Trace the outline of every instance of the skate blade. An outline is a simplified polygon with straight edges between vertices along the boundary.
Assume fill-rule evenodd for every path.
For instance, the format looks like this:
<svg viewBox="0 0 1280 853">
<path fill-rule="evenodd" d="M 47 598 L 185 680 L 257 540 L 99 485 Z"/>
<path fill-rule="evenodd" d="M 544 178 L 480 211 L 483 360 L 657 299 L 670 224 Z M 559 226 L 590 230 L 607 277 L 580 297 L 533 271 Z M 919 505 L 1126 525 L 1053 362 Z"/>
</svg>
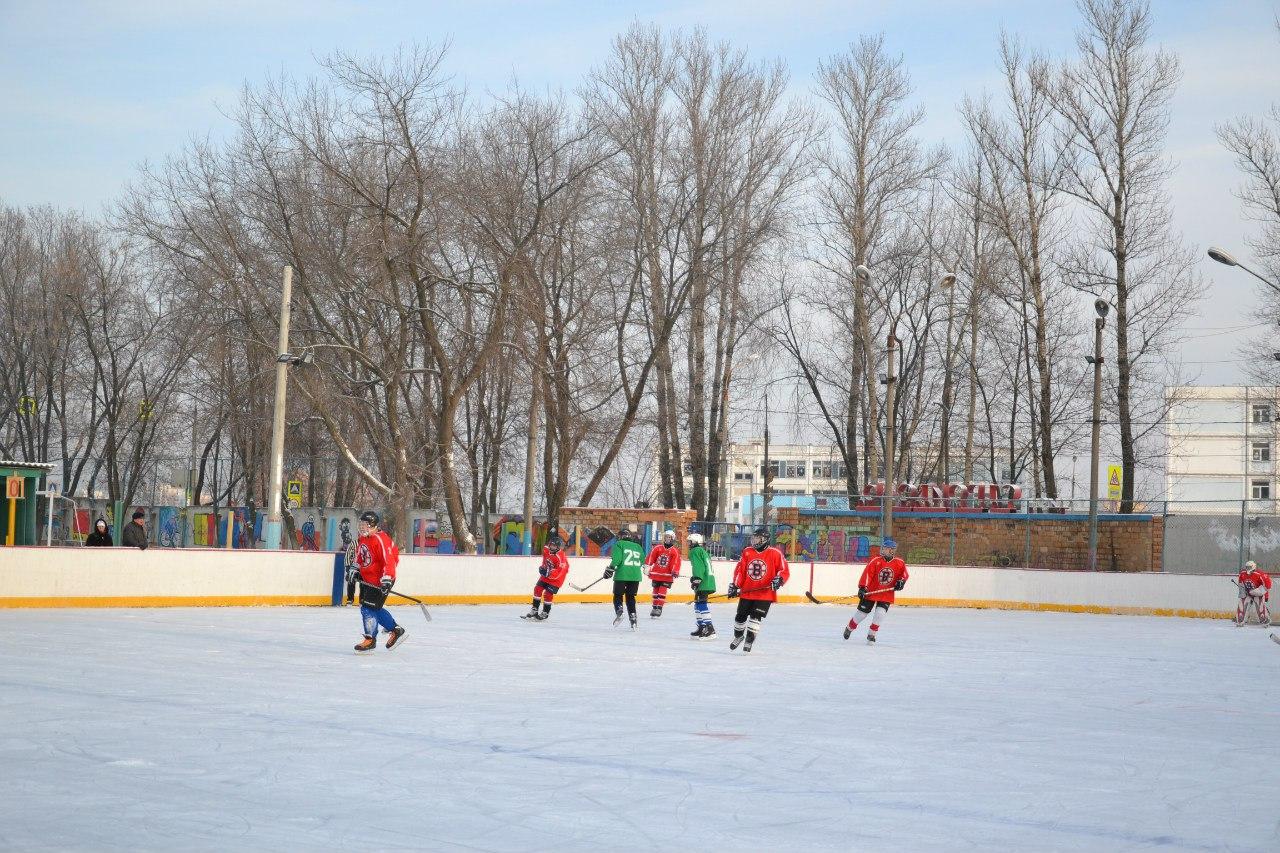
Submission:
<svg viewBox="0 0 1280 853">
<path fill-rule="evenodd" d="M 402 635 L 398 641 L 389 647 L 385 647 L 388 652 L 392 652 L 399 649 L 404 644 L 406 640 L 407 634 L 406 635 Z"/>
</svg>

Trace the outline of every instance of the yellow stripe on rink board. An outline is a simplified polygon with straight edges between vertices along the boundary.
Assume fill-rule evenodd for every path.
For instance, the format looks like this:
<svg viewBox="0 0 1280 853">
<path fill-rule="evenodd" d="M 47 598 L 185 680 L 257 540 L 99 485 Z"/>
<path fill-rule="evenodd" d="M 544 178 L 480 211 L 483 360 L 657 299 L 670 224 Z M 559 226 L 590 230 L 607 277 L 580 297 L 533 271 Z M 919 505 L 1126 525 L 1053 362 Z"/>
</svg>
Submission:
<svg viewBox="0 0 1280 853">
<path fill-rule="evenodd" d="M 315 596 L 289 595 L 285 596 L 162 596 L 16 597 L 0 597 L 0 608 L 124 608 L 170 607 L 288 606 L 307 605 L 330 605 L 331 596 Z"/>
<path fill-rule="evenodd" d="M 285 606 L 326 606 L 331 604 L 330 596 L 174 596 L 0 597 L 0 609 L 35 608 L 115 608 Z M 1234 619 L 1234 611 L 1200 609 L 1164 608 L 1071 604 L 974 599 L 911 598 L 898 598 L 896 605 L 910 607 L 966 608 L 1078 613 Z M 529 594 L 505 595 L 446 595 L 414 594 L 430 605 L 527 605 L 531 598 Z M 555 603 L 612 603 L 612 595 L 562 593 L 555 596 Z M 779 595 L 779 603 L 790 604 L 807 602 L 803 596 Z M 694 600 L 691 595 L 669 595 L 667 602 L 681 604 Z M 393 598 L 387 602 L 389 606 L 411 606 L 412 602 Z M 638 601 L 649 603 L 652 596 L 639 594 Z M 730 603 L 722 597 L 711 603 Z M 852 601 L 839 605 L 853 607 Z"/>
<path fill-rule="evenodd" d="M 1019 610 L 1043 612 L 1058 612 L 1123 615 L 1163 616 L 1197 618 L 1234 618 L 1234 611 L 1199 609 L 1136 607 L 1115 605 L 1092 605 L 969 599 L 901 598 L 895 603 L 907 606 L 954 608 Z"/>
</svg>

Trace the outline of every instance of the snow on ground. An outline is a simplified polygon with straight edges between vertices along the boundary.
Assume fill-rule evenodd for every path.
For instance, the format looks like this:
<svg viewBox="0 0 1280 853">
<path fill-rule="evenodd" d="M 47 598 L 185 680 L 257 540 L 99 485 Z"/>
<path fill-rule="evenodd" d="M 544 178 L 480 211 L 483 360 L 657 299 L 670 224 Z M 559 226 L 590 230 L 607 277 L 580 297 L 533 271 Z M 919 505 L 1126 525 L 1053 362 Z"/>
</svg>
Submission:
<svg viewBox="0 0 1280 853">
<path fill-rule="evenodd" d="M 642 617 L 639 633 L 613 628 L 607 606 L 561 604 L 544 625 L 521 622 L 519 607 L 440 607 L 428 625 L 415 607 L 393 609 L 410 630 L 404 649 L 357 657 L 358 617 L 352 608 L 200 609 L 7 611 L 0 619 L 0 849 L 113 849 L 754 850 L 1279 850 L 1280 651 L 1262 630 L 1209 620 L 895 608 L 874 648 L 839 636 L 848 608 L 782 605 L 773 611 L 752 654 L 729 652 L 730 605 L 717 607 L 717 641 L 693 642 L 691 607 L 675 604 L 657 623 Z"/>
</svg>

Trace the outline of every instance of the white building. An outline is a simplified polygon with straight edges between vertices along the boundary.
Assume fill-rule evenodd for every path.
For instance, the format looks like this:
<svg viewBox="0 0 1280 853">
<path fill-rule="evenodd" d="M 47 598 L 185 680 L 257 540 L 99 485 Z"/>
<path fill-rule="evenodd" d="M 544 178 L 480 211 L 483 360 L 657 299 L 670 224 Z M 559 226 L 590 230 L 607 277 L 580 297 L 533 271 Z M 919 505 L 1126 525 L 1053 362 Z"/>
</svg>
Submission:
<svg viewBox="0 0 1280 853">
<path fill-rule="evenodd" d="M 772 492 L 775 496 L 790 495 L 805 495 L 845 499 L 847 494 L 845 465 L 834 445 L 771 444 L 769 454 L 770 465 L 773 471 Z M 762 494 L 764 485 L 761 474 L 764 461 L 764 445 L 762 440 L 730 443 L 727 456 L 728 470 L 725 515 L 732 518 L 744 508 L 743 503 L 751 494 Z"/>
<path fill-rule="evenodd" d="M 1280 388 L 1272 386 L 1204 386 L 1166 388 L 1166 398 L 1170 403 L 1166 426 L 1168 445 L 1167 472 L 1167 496 L 1170 501 L 1250 501 L 1249 510 L 1257 512 L 1275 512 L 1280 508 L 1275 459 L 1280 428 Z"/>
</svg>

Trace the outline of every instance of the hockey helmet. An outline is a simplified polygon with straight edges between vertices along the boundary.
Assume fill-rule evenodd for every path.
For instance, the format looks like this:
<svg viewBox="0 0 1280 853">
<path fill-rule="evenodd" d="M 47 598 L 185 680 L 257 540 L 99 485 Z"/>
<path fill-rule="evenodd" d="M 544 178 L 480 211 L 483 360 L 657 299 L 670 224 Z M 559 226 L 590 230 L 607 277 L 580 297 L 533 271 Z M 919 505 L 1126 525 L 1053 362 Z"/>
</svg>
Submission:
<svg viewBox="0 0 1280 853">
<path fill-rule="evenodd" d="M 751 543 L 753 547 L 759 548 L 767 545 L 769 540 L 767 528 L 763 527 L 758 527 L 751 533 Z"/>
<path fill-rule="evenodd" d="M 378 526 L 380 522 L 380 517 L 376 512 L 369 510 L 361 513 L 359 520 L 363 523 L 367 523 L 374 527 Z"/>
<path fill-rule="evenodd" d="M 556 533 L 551 533 L 546 540 L 546 546 L 554 552 L 560 550 L 563 544 L 562 538 Z"/>
<path fill-rule="evenodd" d="M 675 531 L 671 529 L 666 529 L 662 535 L 662 539 L 665 544 L 670 544 L 674 543 L 676 539 L 676 535 Z"/>
<path fill-rule="evenodd" d="M 896 539 L 886 537 L 884 538 L 880 547 L 880 550 L 882 554 L 886 551 L 896 551 L 897 547 Z"/>
<path fill-rule="evenodd" d="M 1246 562 L 1244 567 L 1246 571 L 1256 571 L 1258 567 L 1256 561 L 1250 560 Z"/>
<path fill-rule="evenodd" d="M 698 546 L 702 545 L 704 542 L 704 536 L 700 533 L 695 532 L 689 534 L 688 541 L 691 545 Z"/>
</svg>

